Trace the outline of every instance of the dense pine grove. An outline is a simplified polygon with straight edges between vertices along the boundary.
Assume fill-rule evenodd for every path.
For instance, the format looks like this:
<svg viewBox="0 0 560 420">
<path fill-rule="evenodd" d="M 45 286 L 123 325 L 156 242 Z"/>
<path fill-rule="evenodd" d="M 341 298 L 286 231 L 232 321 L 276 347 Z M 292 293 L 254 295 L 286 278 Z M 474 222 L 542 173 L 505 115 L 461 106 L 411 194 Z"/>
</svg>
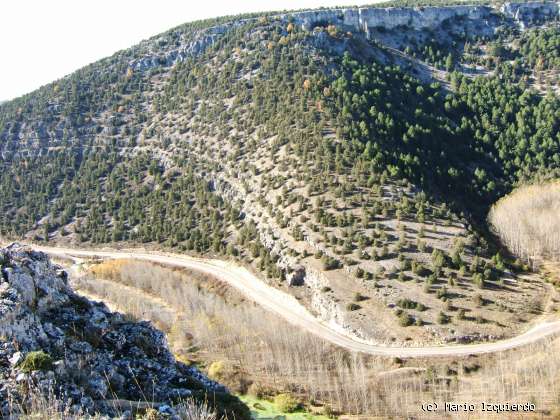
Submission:
<svg viewBox="0 0 560 420">
<path fill-rule="evenodd" d="M 449 197 L 489 205 L 511 188 L 518 181 L 528 179 L 538 174 L 557 170 L 560 166 L 559 143 L 560 103 L 556 95 L 550 94 L 543 96 L 529 90 L 512 72 L 507 64 L 499 68 L 500 77 L 478 78 L 471 80 L 455 72 L 452 76 L 453 91 L 443 95 L 439 85 L 424 86 L 397 68 L 384 66 L 375 63 L 362 65 L 346 56 L 342 63 L 341 76 L 332 84 L 335 97 L 332 101 L 343 135 L 351 141 L 359 141 L 365 155 L 371 159 L 377 172 L 387 171 L 393 176 L 407 178 L 418 182 L 428 189 L 437 189 Z"/>
<path fill-rule="evenodd" d="M 534 68 L 538 70 L 554 69 L 558 70 L 560 67 L 560 32 L 558 28 L 550 28 L 542 30 L 534 30 L 530 31 L 520 39 L 520 49 L 521 56 L 525 58 L 526 63 L 530 68 Z"/>
</svg>

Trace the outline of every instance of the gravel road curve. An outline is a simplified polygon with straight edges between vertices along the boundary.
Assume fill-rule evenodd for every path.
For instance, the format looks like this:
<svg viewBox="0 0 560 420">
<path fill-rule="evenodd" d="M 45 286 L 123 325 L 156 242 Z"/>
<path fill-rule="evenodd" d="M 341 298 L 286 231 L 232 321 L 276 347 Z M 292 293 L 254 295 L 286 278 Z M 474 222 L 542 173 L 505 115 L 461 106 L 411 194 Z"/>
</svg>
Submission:
<svg viewBox="0 0 560 420">
<path fill-rule="evenodd" d="M 463 356 L 467 355 L 498 352 L 530 344 L 560 332 L 560 321 L 539 323 L 523 334 L 504 340 L 482 344 L 448 345 L 421 347 L 390 347 L 361 340 L 316 318 L 292 296 L 265 283 L 245 268 L 223 260 L 197 258 L 176 254 L 157 253 L 128 250 L 87 250 L 29 245 L 52 256 L 86 258 L 97 257 L 111 259 L 135 259 L 195 270 L 209 274 L 227 283 L 267 310 L 276 314 L 292 324 L 348 350 L 376 355 L 405 358 L 426 357 Z"/>
</svg>

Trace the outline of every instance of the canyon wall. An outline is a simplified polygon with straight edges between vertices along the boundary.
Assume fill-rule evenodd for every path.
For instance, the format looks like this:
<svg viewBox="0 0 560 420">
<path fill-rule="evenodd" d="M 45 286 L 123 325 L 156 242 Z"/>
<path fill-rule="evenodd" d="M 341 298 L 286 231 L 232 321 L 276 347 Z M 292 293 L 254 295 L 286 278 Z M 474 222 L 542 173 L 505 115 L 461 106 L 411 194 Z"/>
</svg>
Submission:
<svg viewBox="0 0 560 420">
<path fill-rule="evenodd" d="M 519 24 L 522 29 L 524 29 L 534 24 L 560 17 L 560 3 L 556 2 L 539 2 L 517 3 L 513 3 L 507 2 L 499 9 L 505 16 L 512 19 Z"/>
<path fill-rule="evenodd" d="M 292 17 L 295 23 L 299 25 L 305 30 L 311 30 L 316 26 L 324 23 L 339 25 L 355 31 L 361 31 L 367 34 L 374 28 L 394 29 L 400 26 L 406 26 L 419 30 L 439 26 L 445 21 L 452 18 L 481 19 L 488 18 L 494 10 L 488 6 L 447 6 L 445 7 L 405 8 L 377 8 L 373 7 L 320 10 L 296 13 L 284 16 L 287 18 Z"/>
<path fill-rule="evenodd" d="M 282 15 L 283 18 L 290 20 L 299 25 L 305 30 L 311 30 L 316 26 L 327 24 L 332 24 L 341 26 L 351 30 L 365 32 L 368 36 L 373 28 L 381 28 L 389 30 L 402 26 L 417 30 L 436 27 L 451 19 L 460 19 L 489 21 L 496 17 L 499 12 L 505 17 L 512 20 L 524 29 L 534 23 L 557 18 L 559 17 L 559 2 L 549 2 L 511 3 L 507 2 L 498 10 L 488 5 L 471 5 L 416 7 L 397 7 L 383 8 L 373 7 L 330 9 L 299 12 Z"/>
</svg>

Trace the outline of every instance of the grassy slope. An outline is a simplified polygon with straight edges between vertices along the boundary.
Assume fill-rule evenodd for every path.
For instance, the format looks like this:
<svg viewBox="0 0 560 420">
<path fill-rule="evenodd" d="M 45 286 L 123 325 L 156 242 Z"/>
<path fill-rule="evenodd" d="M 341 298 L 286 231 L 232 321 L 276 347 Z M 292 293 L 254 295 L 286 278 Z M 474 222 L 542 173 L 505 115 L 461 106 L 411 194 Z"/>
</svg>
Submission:
<svg viewBox="0 0 560 420">
<path fill-rule="evenodd" d="M 316 415 L 303 411 L 291 413 L 280 412 L 271 401 L 264 399 L 260 399 L 253 396 L 246 395 L 239 398 L 250 408 L 254 419 L 257 420 L 262 419 L 277 418 L 277 416 L 281 416 L 287 420 L 326 420 L 330 418 L 322 415 Z"/>
</svg>

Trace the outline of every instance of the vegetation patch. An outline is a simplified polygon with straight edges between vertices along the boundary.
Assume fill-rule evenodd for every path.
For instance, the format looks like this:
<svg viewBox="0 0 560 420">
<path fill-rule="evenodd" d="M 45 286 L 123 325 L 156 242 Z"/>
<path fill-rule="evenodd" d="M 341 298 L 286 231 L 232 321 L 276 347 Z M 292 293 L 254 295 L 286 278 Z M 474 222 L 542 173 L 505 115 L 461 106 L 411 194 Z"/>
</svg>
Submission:
<svg viewBox="0 0 560 420">
<path fill-rule="evenodd" d="M 53 360 L 50 355 L 42 351 L 33 351 L 26 355 L 23 361 L 20 365 L 20 369 L 24 372 L 28 373 L 37 370 L 43 370 L 43 371 L 51 369 L 53 364 Z"/>
<path fill-rule="evenodd" d="M 279 411 L 287 413 L 291 413 L 295 411 L 300 405 L 298 400 L 290 394 L 286 393 L 275 395 L 274 399 L 274 403 Z"/>
<path fill-rule="evenodd" d="M 272 400 L 259 398 L 247 395 L 243 395 L 239 397 L 251 410 L 251 414 L 255 420 L 275 418 L 277 416 L 281 416 L 288 420 L 327 420 L 333 417 L 328 416 L 328 415 L 314 414 L 303 409 L 300 409 L 295 412 L 286 412 L 280 411 Z"/>
<path fill-rule="evenodd" d="M 492 208 L 488 217 L 492 226 L 502 240 L 514 254 L 527 260 L 537 258 L 546 258 L 555 257 L 560 254 L 560 181 L 546 184 L 537 184 L 518 188 L 510 194 L 498 201 Z"/>
</svg>

